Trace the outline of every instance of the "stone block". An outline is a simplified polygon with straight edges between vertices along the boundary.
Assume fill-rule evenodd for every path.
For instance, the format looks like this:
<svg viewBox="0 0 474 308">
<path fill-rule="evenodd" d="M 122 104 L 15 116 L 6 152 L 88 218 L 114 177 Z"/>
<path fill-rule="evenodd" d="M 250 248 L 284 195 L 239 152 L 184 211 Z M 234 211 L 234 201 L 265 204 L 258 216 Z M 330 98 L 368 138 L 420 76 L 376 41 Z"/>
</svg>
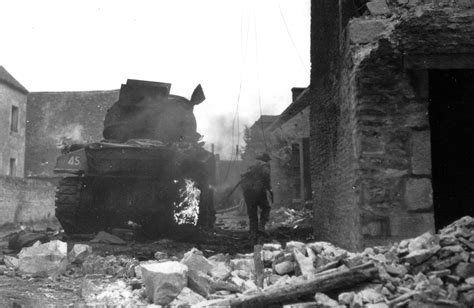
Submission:
<svg viewBox="0 0 474 308">
<path fill-rule="evenodd" d="M 292 261 L 286 261 L 276 264 L 274 264 L 273 267 L 274 270 L 277 274 L 282 275 L 290 273 L 294 271 L 295 267 L 295 263 Z"/>
<path fill-rule="evenodd" d="M 86 257 L 92 253 L 92 247 L 88 245 L 84 244 L 74 244 L 73 248 L 71 250 L 68 254 L 68 258 L 69 262 L 74 263 L 82 263 L 85 259 Z"/>
<path fill-rule="evenodd" d="M 349 22 L 348 30 L 349 36 L 351 43 L 356 44 L 364 44 L 374 42 L 385 34 L 388 28 L 388 22 L 384 20 L 376 19 L 371 19 L 363 20 L 355 19 Z"/>
<path fill-rule="evenodd" d="M 40 245 L 31 247 L 23 248 L 19 254 L 19 270 L 23 273 L 35 276 L 50 276 L 59 274 L 65 270 L 68 262 L 67 257 L 67 243 L 56 240 Z"/>
<path fill-rule="evenodd" d="M 147 298 L 155 304 L 162 305 L 167 305 L 176 298 L 187 284 L 188 276 L 188 267 L 181 263 L 173 261 L 169 261 L 167 262 L 143 264 L 141 266 L 143 280 L 145 285 Z"/>
<path fill-rule="evenodd" d="M 185 253 L 181 262 L 187 266 L 189 270 L 195 271 L 197 272 L 201 272 L 205 274 L 209 273 L 213 267 L 213 265 L 208 259 L 203 256 L 201 252 L 197 249 L 194 248 L 189 251 Z"/>
<path fill-rule="evenodd" d="M 435 231 L 434 221 L 434 217 L 433 213 L 412 213 L 408 214 L 401 213 L 391 216 L 390 221 L 390 235 L 403 238 L 411 238 L 419 235 L 424 233 L 428 231 L 434 233 Z"/>
<path fill-rule="evenodd" d="M 418 175 L 427 175 L 431 174 L 432 163 L 431 162 L 431 150 L 430 131 L 421 131 L 419 132 L 414 132 L 412 136 L 412 142 L 411 149 L 412 157 L 411 159 L 412 173 Z"/>
<path fill-rule="evenodd" d="M 362 235 L 368 237 L 380 237 L 389 236 L 390 232 L 389 221 L 389 217 L 372 217 L 368 215 L 361 215 L 360 219 L 362 226 Z"/>
<path fill-rule="evenodd" d="M 454 271 L 455 275 L 459 276 L 463 278 L 473 277 L 474 275 L 474 264 L 472 263 L 460 262 L 456 267 Z"/>
<path fill-rule="evenodd" d="M 328 296 L 326 294 L 317 292 L 314 297 L 318 307 L 334 307 L 339 306 L 339 303 Z"/>
<path fill-rule="evenodd" d="M 433 204 L 433 193 L 431 180 L 426 178 L 418 179 L 411 178 L 407 180 L 405 190 L 405 200 L 408 210 L 413 211 L 428 210 L 432 208 Z"/>
<path fill-rule="evenodd" d="M 375 132 L 363 132 L 360 137 L 360 148 L 361 154 L 383 154 L 384 152 L 384 144 L 382 136 L 379 133 Z"/>
<path fill-rule="evenodd" d="M 211 278 L 201 272 L 188 271 L 188 287 L 194 291 L 202 296 L 208 298 L 211 293 L 212 289 L 211 284 Z"/>
<path fill-rule="evenodd" d="M 231 264 L 233 270 L 241 270 L 249 272 L 252 272 L 254 269 L 255 268 L 254 261 L 253 259 L 245 259 L 241 258 L 239 259 L 235 259 L 231 260 L 230 264 Z"/>
<path fill-rule="evenodd" d="M 385 0 L 373 0 L 367 3 L 367 7 L 371 15 L 385 15 L 391 12 Z"/>
<path fill-rule="evenodd" d="M 170 303 L 170 307 L 190 307 L 195 305 L 205 300 L 205 298 L 186 287 L 184 287 L 177 297 Z"/>
<path fill-rule="evenodd" d="M 210 275 L 215 278 L 219 280 L 223 280 L 227 279 L 230 275 L 232 270 L 225 262 L 217 262 L 214 267 L 210 270 Z"/>
</svg>

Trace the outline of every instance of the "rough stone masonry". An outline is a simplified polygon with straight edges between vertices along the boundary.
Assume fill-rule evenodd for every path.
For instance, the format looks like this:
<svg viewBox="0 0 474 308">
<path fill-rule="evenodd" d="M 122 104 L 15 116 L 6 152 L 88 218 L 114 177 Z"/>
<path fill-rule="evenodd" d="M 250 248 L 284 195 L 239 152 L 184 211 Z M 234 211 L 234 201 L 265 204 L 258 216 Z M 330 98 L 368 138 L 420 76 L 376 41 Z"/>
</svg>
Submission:
<svg viewBox="0 0 474 308">
<path fill-rule="evenodd" d="M 318 237 L 351 249 L 396 240 L 434 229 L 434 217 L 431 160 L 430 128 L 428 115 L 427 70 L 431 66 L 435 68 L 460 68 L 462 56 L 474 54 L 474 10 L 470 1 L 396 1 L 374 0 L 369 3 L 368 10 L 363 16 L 350 19 L 356 14 L 348 1 L 312 1 L 312 42 L 325 42 L 312 47 L 312 89 L 311 130 L 312 178 L 314 197 L 315 232 Z"/>
</svg>

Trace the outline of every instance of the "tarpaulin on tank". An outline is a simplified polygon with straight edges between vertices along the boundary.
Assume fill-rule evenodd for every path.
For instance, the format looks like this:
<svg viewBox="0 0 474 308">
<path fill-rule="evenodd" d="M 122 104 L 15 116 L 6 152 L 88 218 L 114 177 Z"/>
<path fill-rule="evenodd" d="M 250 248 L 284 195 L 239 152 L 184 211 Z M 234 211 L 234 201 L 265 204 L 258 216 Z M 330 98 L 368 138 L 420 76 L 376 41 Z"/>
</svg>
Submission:
<svg viewBox="0 0 474 308">
<path fill-rule="evenodd" d="M 91 174 L 125 176 L 156 177 L 165 178 L 172 177 L 176 163 L 176 152 L 168 148 L 149 149 L 145 148 L 129 147 L 106 147 L 102 148 L 86 148 L 86 154 L 88 165 L 88 173 Z"/>
</svg>

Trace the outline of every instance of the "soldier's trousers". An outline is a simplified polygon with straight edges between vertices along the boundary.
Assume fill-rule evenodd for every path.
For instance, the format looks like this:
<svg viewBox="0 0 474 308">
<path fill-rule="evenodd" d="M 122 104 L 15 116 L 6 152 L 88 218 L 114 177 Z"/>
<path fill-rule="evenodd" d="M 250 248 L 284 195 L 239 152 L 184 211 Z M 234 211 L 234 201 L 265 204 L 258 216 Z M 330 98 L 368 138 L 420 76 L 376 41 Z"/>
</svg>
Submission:
<svg viewBox="0 0 474 308">
<path fill-rule="evenodd" d="M 271 208 L 268 202 L 267 196 L 265 191 L 256 193 L 251 191 L 244 191 L 244 198 L 246 203 L 249 220 L 249 228 L 251 233 L 255 233 L 258 231 L 259 223 L 260 223 L 260 226 L 264 226 L 268 222 L 269 218 L 270 210 Z M 258 208 L 260 208 L 260 221 L 258 215 Z"/>
</svg>

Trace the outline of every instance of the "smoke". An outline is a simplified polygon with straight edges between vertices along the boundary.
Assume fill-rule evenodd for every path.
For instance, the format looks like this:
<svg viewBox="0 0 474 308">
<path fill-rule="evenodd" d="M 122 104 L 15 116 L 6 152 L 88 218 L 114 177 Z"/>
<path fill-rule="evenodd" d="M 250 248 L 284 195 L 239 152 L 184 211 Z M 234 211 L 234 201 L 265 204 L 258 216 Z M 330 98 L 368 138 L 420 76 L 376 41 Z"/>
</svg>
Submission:
<svg viewBox="0 0 474 308">
<path fill-rule="evenodd" d="M 239 145 L 241 151 L 244 145 L 243 138 L 245 124 L 241 117 L 238 123 L 234 118 L 234 113 L 227 113 L 225 114 L 213 115 L 209 116 L 208 121 L 209 125 L 204 131 L 204 137 L 209 149 L 211 144 L 214 144 L 215 153 L 220 154 L 222 159 L 230 159 L 231 155 L 235 155 L 235 149 L 236 145 Z"/>
<path fill-rule="evenodd" d="M 86 141 L 83 136 L 84 127 L 80 124 L 70 124 L 59 129 L 58 129 L 56 133 L 51 136 L 56 142 L 57 148 L 61 148 L 65 145 L 77 143 L 85 143 Z"/>
</svg>

